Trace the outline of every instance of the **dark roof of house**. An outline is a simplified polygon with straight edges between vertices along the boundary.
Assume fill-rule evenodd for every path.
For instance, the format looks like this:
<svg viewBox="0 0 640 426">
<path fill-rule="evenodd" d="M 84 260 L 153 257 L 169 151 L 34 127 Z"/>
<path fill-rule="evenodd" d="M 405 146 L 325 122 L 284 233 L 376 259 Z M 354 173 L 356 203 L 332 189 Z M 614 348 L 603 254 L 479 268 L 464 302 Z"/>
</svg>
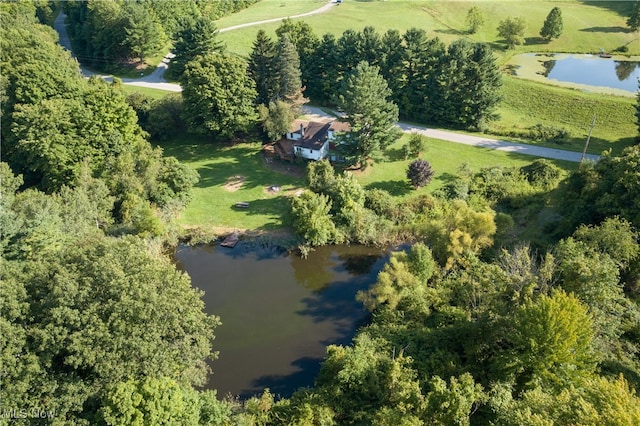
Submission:
<svg viewBox="0 0 640 426">
<path fill-rule="evenodd" d="M 329 130 L 336 131 L 348 131 L 349 127 L 348 123 L 339 122 L 335 121 L 326 123 L 301 120 L 295 120 L 290 127 L 289 132 L 292 133 L 299 133 L 302 125 L 303 129 L 303 138 L 294 142 L 294 146 L 299 146 L 303 148 L 317 150 L 321 149 L 327 139 L 328 133 Z"/>
</svg>

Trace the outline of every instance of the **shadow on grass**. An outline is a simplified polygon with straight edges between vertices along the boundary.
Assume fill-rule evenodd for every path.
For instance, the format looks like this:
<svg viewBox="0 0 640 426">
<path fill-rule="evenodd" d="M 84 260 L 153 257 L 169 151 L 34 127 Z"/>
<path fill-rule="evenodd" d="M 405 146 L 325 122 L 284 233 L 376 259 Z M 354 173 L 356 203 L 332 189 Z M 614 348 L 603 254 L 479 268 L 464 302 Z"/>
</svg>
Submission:
<svg viewBox="0 0 640 426">
<path fill-rule="evenodd" d="M 526 37 L 525 40 L 525 45 L 542 45 L 547 44 L 550 42 L 541 37 L 537 37 L 533 36 L 535 37 Z"/>
<path fill-rule="evenodd" d="M 580 0 L 581 2 L 586 4 L 592 7 L 598 7 L 610 10 L 611 11 L 616 12 L 621 16 L 627 17 L 630 15 L 633 3 L 629 1 L 617 1 L 603 0 L 599 1 L 587 0 Z"/>
<path fill-rule="evenodd" d="M 435 180 L 441 181 L 446 184 L 452 183 L 458 180 L 460 177 L 446 172 L 436 177 Z"/>
<path fill-rule="evenodd" d="M 452 28 L 449 28 L 445 29 L 437 29 L 433 31 L 436 33 L 451 35 L 456 35 L 461 36 L 468 35 L 472 34 L 469 31 L 465 30 L 459 30 Z"/>
<path fill-rule="evenodd" d="M 578 31 L 584 32 L 603 33 L 616 33 L 620 32 L 624 33 L 633 32 L 628 28 L 627 28 L 619 26 L 614 26 L 610 27 L 595 27 L 583 28 Z"/>
<path fill-rule="evenodd" d="M 406 195 L 411 192 L 412 188 L 408 181 L 402 180 L 391 180 L 385 181 L 375 182 L 367 185 L 365 189 L 381 189 L 386 191 L 393 196 L 402 196 Z"/>
</svg>

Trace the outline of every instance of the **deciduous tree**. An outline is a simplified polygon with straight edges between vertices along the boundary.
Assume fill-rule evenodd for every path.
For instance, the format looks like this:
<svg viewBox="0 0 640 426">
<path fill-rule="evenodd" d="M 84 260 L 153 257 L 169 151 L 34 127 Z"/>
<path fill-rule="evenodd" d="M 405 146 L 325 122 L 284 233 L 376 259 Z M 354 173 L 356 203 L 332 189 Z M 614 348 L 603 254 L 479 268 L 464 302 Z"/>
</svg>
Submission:
<svg viewBox="0 0 640 426">
<path fill-rule="evenodd" d="M 466 24 L 468 25 L 470 34 L 475 34 L 484 23 L 485 21 L 484 17 L 479 7 L 473 6 L 468 10 L 466 18 Z"/>
<path fill-rule="evenodd" d="M 497 28 L 499 36 L 505 39 L 508 48 L 513 48 L 517 45 L 525 44 L 524 35 L 526 27 L 526 22 L 524 18 L 518 17 L 509 17 L 499 22 L 498 28 Z"/>
<path fill-rule="evenodd" d="M 204 56 L 199 56 L 187 65 L 183 78 L 183 92 L 184 106 L 183 115 L 191 131 L 204 134 L 214 134 L 224 138 L 231 137 L 239 132 L 246 131 L 257 118 L 253 102 L 256 96 L 255 83 L 247 74 L 245 61 L 235 56 L 216 53 L 212 53 Z"/>
<path fill-rule="evenodd" d="M 336 234 L 336 230 L 330 214 L 331 206 L 331 202 L 328 196 L 307 191 L 297 197 L 292 198 L 291 203 L 294 227 L 299 235 L 303 237 L 306 242 L 312 245 L 323 245 L 334 240 Z"/>
<path fill-rule="evenodd" d="M 287 132 L 295 118 L 295 116 L 290 105 L 283 101 L 279 100 L 274 102 L 270 102 L 268 107 L 262 104 L 258 106 L 258 111 L 260 119 L 262 123 L 263 130 L 271 141 L 275 141 L 281 138 Z"/>
</svg>

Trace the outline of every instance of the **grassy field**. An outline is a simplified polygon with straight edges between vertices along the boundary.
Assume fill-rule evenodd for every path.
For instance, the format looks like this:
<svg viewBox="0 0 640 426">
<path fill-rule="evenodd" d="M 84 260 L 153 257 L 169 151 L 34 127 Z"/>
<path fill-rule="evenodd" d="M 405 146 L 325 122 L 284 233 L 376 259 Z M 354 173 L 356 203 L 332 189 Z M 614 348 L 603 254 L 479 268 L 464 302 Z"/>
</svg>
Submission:
<svg viewBox="0 0 640 426">
<path fill-rule="evenodd" d="M 306 185 L 303 165 L 291 165 L 276 163 L 267 164 L 262 156 L 260 143 L 243 143 L 227 146 L 209 143 L 205 139 L 186 137 L 162 144 L 165 154 L 175 156 L 182 162 L 200 173 L 200 180 L 194 189 L 192 201 L 179 219 L 179 223 L 187 227 L 200 227 L 206 229 L 229 229 L 274 231 L 282 228 L 286 225 L 289 209 L 289 198 Z M 412 189 L 405 175 L 409 161 L 401 157 L 401 146 L 408 140 L 406 135 L 385 152 L 385 159 L 368 168 L 363 172 L 354 172 L 357 178 L 366 189 L 381 188 L 400 198 L 431 192 L 441 187 L 457 175 L 459 167 L 466 162 L 473 171 L 492 166 L 521 166 L 534 161 L 533 157 L 478 148 L 432 139 L 428 139 L 428 150 L 421 156 L 431 162 L 435 173 L 432 184 L 417 191 Z M 578 166 L 574 163 L 555 162 L 561 167 L 571 171 Z M 247 209 L 234 207 L 237 202 L 249 202 L 251 206 Z M 270 191 L 271 186 L 279 186 L 279 192 Z"/>
<path fill-rule="evenodd" d="M 633 144 L 637 129 L 635 115 L 636 98 L 630 97 L 605 95 L 549 85 L 518 78 L 505 76 L 503 89 L 504 99 L 498 111 L 502 118 L 491 126 L 494 130 L 505 131 L 509 129 L 523 129 L 539 123 L 566 129 L 570 135 L 569 141 L 561 144 L 542 143 L 538 145 L 576 151 L 582 151 L 595 112 L 597 117 L 589 147 L 589 153 L 599 154 L 611 148 L 614 154 L 619 154 L 625 147 Z"/>
<path fill-rule="evenodd" d="M 215 22 L 217 28 L 222 29 L 239 24 L 295 15 L 305 13 L 320 8 L 326 4 L 328 0 L 260 0 L 259 2 L 234 14 L 221 18 Z"/>
<path fill-rule="evenodd" d="M 427 138 L 427 149 L 420 157 L 430 162 L 435 173 L 431 183 L 427 186 L 418 190 L 413 189 L 406 177 L 406 171 L 409 164 L 413 159 L 405 160 L 402 154 L 402 146 L 409 140 L 409 135 L 405 135 L 386 150 L 384 160 L 373 164 L 362 172 L 354 172 L 361 184 L 367 189 L 379 188 L 386 190 L 395 196 L 402 197 L 413 196 L 422 192 L 431 193 L 448 183 L 458 175 L 460 167 L 465 163 L 474 173 L 485 167 L 501 166 L 506 167 L 519 167 L 530 163 L 535 160 L 535 157 L 469 146 L 435 139 Z M 578 167 L 576 163 L 560 161 L 553 161 L 557 165 L 566 170 L 574 170 Z"/>
<path fill-rule="evenodd" d="M 339 36 L 347 29 L 360 30 L 366 26 L 373 26 L 380 32 L 395 28 L 403 32 L 412 27 L 425 29 L 430 37 L 437 37 L 448 43 L 462 37 L 475 41 L 488 42 L 506 59 L 513 54 L 525 52 L 573 52 L 588 53 L 597 52 L 601 48 L 611 51 L 626 45 L 631 55 L 640 55 L 640 40 L 637 33 L 628 31 L 626 27 L 626 17 L 633 2 L 618 1 L 604 2 L 507 0 L 497 1 L 445 1 L 405 0 L 365 1 L 345 0 L 342 4 L 322 14 L 303 18 L 319 36 L 328 32 Z M 220 39 L 226 43 L 229 49 L 242 55 L 248 55 L 258 29 L 263 29 L 272 37 L 280 23 L 272 23 L 227 32 L 220 35 Z M 496 30 L 499 22 L 508 17 L 524 17 L 527 22 L 526 36 L 527 44 L 505 52 Z M 540 39 L 539 32 L 548 13 L 554 5 L 560 7 L 563 14 L 564 34 L 557 40 L 547 43 Z M 474 5 L 481 9 L 486 21 L 477 34 L 469 35 L 465 21 L 467 10 Z M 219 27 L 252 21 L 253 11 L 261 2 L 242 12 L 244 16 L 235 15 L 219 21 Z M 233 18 L 233 24 L 224 20 Z"/>
<path fill-rule="evenodd" d="M 282 227 L 282 220 L 288 215 L 289 205 L 287 198 L 304 184 L 304 179 L 275 171 L 269 168 L 261 155 L 261 143 L 244 143 L 227 146 L 210 143 L 204 139 L 186 137 L 162 144 L 165 154 L 177 157 L 180 161 L 199 172 L 201 178 L 193 191 L 193 199 L 180 218 L 180 224 L 190 227 L 195 226 L 206 228 L 229 228 L 259 230 L 272 230 Z M 237 202 L 250 202 L 250 208 L 246 209 L 234 208 Z M 268 190 L 273 186 L 277 186 L 281 189 L 277 192 Z"/>
</svg>

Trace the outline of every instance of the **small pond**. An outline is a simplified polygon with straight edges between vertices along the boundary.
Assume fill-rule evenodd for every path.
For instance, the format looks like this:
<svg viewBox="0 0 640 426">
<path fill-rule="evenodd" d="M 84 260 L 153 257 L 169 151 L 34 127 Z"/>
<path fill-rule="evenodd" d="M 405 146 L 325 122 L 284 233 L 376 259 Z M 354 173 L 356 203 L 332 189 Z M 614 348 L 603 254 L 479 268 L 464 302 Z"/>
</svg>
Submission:
<svg viewBox="0 0 640 426">
<path fill-rule="evenodd" d="M 623 61 L 610 58 L 603 58 L 596 55 L 558 55 L 524 54 L 528 56 L 534 56 L 541 63 L 544 69 L 541 73 L 550 80 L 593 86 L 607 87 L 636 93 L 638 89 L 638 78 L 640 78 L 640 63 L 633 61 Z"/>
<path fill-rule="evenodd" d="M 177 266 L 191 275 L 193 286 L 203 290 L 207 312 L 220 316 L 223 324 L 217 328 L 214 346 L 220 357 L 212 363 L 213 373 L 206 388 L 217 389 L 219 397 L 231 394 L 245 398 L 268 388 L 274 393 L 287 397 L 298 387 L 312 385 L 328 344 L 348 344 L 358 328 L 368 320 L 368 315 L 361 304 L 355 300 L 355 293 L 372 285 L 387 259 L 381 250 L 357 246 L 333 246 L 317 248 L 305 259 L 273 249 L 256 249 L 245 247 L 241 243 L 233 249 L 216 246 L 178 246 L 175 256 Z"/>
</svg>

